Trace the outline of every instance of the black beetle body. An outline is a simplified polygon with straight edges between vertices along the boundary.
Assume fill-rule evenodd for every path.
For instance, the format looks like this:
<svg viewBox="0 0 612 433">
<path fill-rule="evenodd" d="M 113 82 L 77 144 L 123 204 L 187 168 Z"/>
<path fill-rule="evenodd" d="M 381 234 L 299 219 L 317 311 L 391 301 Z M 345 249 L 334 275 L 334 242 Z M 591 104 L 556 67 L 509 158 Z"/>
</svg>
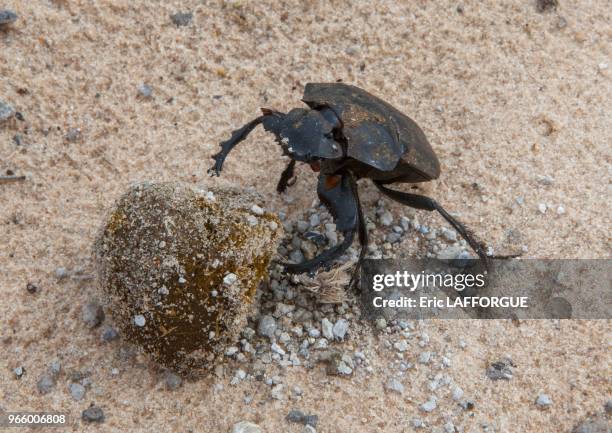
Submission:
<svg viewBox="0 0 612 433">
<path fill-rule="evenodd" d="M 487 265 L 487 257 L 484 248 L 462 224 L 449 214 L 434 200 L 428 197 L 389 189 L 386 185 L 394 183 L 415 183 L 429 181 L 440 177 L 440 164 L 423 132 L 414 121 L 386 102 L 357 87 L 341 83 L 308 83 L 305 88 L 303 100 L 310 109 L 295 108 L 286 114 L 263 108 L 262 115 L 234 132 L 229 140 L 221 143 L 222 150 L 213 157 L 216 162 L 208 173 L 220 175 L 225 158 L 234 146 L 245 138 L 261 122 L 265 130 L 274 134 L 284 153 L 292 159 L 281 175 L 277 188 L 279 193 L 284 192 L 292 178 L 296 161 L 309 163 L 314 170 L 320 172 L 317 191 L 320 199 L 327 206 L 344 238 L 342 242 L 309 261 L 297 264 L 284 263 L 286 271 L 293 273 L 312 272 L 343 254 L 352 243 L 357 231 L 362 248 L 360 259 L 364 256 L 368 240 L 366 228 L 359 201 L 356 180 L 362 178 L 371 179 L 382 193 L 401 203 L 415 208 L 439 212 L 469 244 Z"/>
</svg>

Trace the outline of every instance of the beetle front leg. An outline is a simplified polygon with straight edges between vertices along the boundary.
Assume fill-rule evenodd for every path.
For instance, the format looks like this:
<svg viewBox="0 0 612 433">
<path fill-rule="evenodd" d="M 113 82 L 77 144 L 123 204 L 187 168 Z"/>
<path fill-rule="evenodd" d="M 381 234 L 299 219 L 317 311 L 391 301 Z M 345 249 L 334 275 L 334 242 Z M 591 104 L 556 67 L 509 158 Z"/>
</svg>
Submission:
<svg viewBox="0 0 612 433">
<path fill-rule="evenodd" d="M 262 115 L 253 120 L 242 127 L 232 132 L 230 139 L 220 143 L 221 148 L 220 152 L 212 156 L 216 163 L 207 171 L 210 176 L 214 175 L 219 176 L 225 159 L 231 150 L 240 142 L 245 139 L 252 130 L 258 125 L 263 122 L 265 115 Z"/>
<path fill-rule="evenodd" d="M 291 160 L 283 171 L 277 185 L 277 193 L 281 193 L 285 192 L 286 188 L 290 186 L 289 182 L 294 176 L 294 169 L 296 164 L 296 160 Z"/>
<path fill-rule="evenodd" d="M 342 242 L 335 246 L 322 252 L 322 253 L 311 260 L 296 264 L 288 263 L 282 263 L 288 273 L 298 273 L 313 272 L 322 266 L 331 264 L 331 262 L 341 256 L 351 245 L 359 225 L 359 213 L 358 202 L 353 188 L 351 175 L 348 173 L 337 175 L 319 175 L 318 189 L 317 192 L 322 203 L 327 207 L 334 218 L 337 230 L 343 234 L 344 238 Z"/>
</svg>

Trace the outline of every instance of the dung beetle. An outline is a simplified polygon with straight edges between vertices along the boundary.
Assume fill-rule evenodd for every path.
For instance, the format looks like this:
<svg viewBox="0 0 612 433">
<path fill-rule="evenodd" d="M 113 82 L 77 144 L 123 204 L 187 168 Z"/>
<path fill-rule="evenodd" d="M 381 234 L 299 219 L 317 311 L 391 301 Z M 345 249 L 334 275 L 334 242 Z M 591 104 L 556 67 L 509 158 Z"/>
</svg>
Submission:
<svg viewBox="0 0 612 433">
<path fill-rule="evenodd" d="M 225 159 L 231 150 L 259 124 L 263 124 L 264 129 L 274 134 L 285 155 L 290 156 L 290 161 L 282 173 L 276 190 L 280 193 L 285 191 L 293 174 L 296 161 L 308 163 L 314 171 L 319 172 L 317 193 L 321 201 L 331 212 L 337 228 L 343 235 L 343 241 L 312 259 L 299 263 L 283 263 L 287 273 L 313 272 L 342 255 L 351 245 L 357 231 L 361 246 L 360 263 L 364 256 L 368 241 L 366 226 L 360 204 L 356 180 L 363 178 L 370 179 L 383 194 L 400 203 L 414 208 L 439 212 L 467 242 L 488 267 L 484 245 L 478 241 L 465 226 L 447 212 L 434 200 L 425 196 L 389 189 L 388 184 L 425 182 L 437 179 L 440 174 L 439 161 L 421 129 L 414 121 L 386 102 L 358 87 L 341 83 L 307 83 L 302 101 L 310 108 L 295 108 L 285 114 L 274 110 L 262 108 L 262 115 L 233 132 L 230 139 L 221 143 L 221 151 L 212 157 L 216 163 L 207 172 L 219 176 Z"/>
</svg>

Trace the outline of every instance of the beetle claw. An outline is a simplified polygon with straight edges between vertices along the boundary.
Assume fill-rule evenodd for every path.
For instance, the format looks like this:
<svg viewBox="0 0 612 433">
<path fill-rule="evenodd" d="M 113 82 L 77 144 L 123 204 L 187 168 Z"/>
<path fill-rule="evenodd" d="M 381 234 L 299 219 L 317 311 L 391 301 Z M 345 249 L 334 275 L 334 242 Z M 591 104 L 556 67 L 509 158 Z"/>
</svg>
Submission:
<svg viewBox="0 0 612 433">
<path fill-rule="evenodd" d="M 207 170 L 208 175 L 211 177 L 215 176 L 219 177 L 221 172 L 224 159 L 221 154 L 217 154 L 212 156 L 213 157 L 211 158 L 215 160 L 215 164 L 212 167 Z"/>
</svg>

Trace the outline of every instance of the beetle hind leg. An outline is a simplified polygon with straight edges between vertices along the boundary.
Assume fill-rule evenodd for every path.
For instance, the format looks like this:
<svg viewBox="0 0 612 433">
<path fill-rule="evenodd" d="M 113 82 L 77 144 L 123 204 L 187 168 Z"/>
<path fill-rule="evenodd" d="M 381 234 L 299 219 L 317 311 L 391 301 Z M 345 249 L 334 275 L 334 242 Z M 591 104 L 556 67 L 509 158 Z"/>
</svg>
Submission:
<svg viewBox="0 0 612 433">
<path fill-rule="evenodd" d="M 420 195 L 407 193 L 386 188 L 383 184 L 376 182 L 375 183 L 379 190 L 390 198 L 400 203 L 414 208 L 431 211 L 436 211 L 462 236 L 474 251 L 487 266 L 488 262 L 488 257 L 485 250 L 485 245 L 481 242 L 477 240 L 470 230 L 466 228 L 463 224 L 453 217 L 439 204 L 434 200 L 428 197 Z"/>
</svg>

